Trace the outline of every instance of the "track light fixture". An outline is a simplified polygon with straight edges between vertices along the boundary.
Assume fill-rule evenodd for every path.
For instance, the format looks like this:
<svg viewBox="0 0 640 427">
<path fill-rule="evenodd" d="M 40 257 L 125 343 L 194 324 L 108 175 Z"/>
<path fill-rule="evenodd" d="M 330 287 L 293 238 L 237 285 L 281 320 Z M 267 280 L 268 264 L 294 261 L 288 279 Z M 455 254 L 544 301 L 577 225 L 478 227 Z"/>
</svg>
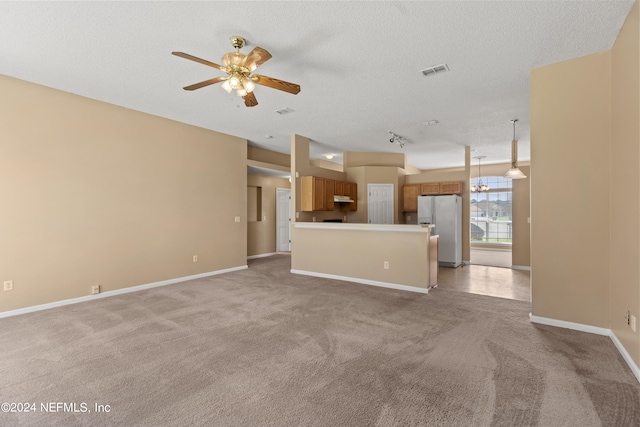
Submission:
<svg viewBox="0 0 640 427">
<path fill-rule="evenodd" d="M 388 133 L 391 134 L 390 143 L 394 143 L 398 144 L 400 148 L 404 148 L 405 142 L 406 142 L 404 138 L 402 136 L 398 135 L 393 132 L 389 130 Z"/>
</svg>

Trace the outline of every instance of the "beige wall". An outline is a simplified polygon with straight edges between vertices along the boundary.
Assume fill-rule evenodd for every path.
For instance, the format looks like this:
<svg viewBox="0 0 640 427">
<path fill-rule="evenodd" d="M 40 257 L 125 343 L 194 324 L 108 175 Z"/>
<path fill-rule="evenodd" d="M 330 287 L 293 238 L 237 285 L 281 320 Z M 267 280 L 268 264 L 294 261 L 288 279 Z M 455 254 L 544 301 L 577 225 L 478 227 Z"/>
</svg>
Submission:
<svg viewBox="0 0 640 427">
<path fill-rule="evenodd" d="M 0 210 L 0 280 L 13 280 L 14 290 L 0 294 L 0 312 L 87 295 L 92 284 L 106 291 L 246 265 L 246 140 L 160 118 L 7 77 L 0 76 L 0 192 L 4 208 Z M 234 216 L 241 216 L 241 223 L 234 222 Z M 192 262 L 192 255 L 198 255 L 198 262 Z"/>
<path fill-rule="evenodd" d="M 625 315 L 628 310 L 640 319 L 640 112 L 640 25 L 640 8 L 636 2 L 623 27 L 612 50 L 612 63 L 611 184 L 611 290 L 610 327 L 635 361 L 636 365 L 640 367 L 640 329 L 634 334 L 625 321 Z"/>
<path fill-rule="evenodd" d="M 291 162 L 290 156 L 286 154 L 280 153 L 258 147 L 249 145 L 247 148 L 247 159 L 265 163 L 287 167 L 289 167 Z"/>
<path fill-rule="evenodd" d="M 530 183 L 531 169 L 529 166 L 519 165 L 520 169 L 528 178 L 513 180 L 512 195 L 512 231 L 513 235 L 512 250 L 512 265 L 516 267 L 530 267 L 530 225 L 529 220 L 531 213 L 530 206 Z"/>
<path fill-rule="evenodd" d="M 423 172 L 423 171 L 407 163 L 404 169 L 405 173 L 405 174 L 409 175 L 410 174 L 419 174 Z"/>
<path fill-rule="evenodd" d="M 430 232 L 377 231 L 332 229 L 303 229 L 294 227 L 293 232 L 292 269 L 368 280 L 421 288 L 428 288 L 429 278 L 429 241 Z M 385 261 L 389 262 L 389 270 L 383 267 Z"/>
<path fill-rule="evenodd" d="M 322 159 L 317 159 L 313 160 L 310 160 L 310 164 L 313 166 L 336 171 L 341 172 L 343 172 L 343 168 L 342 164 Z"/>
<path fill-rule="evenodd" d="M 343 152 L 343 161 L 344 171 L 348 168 L 363 166 L 381 166 L 405 168 L 406 166 L 406 154 L 402 153 L 391 153 L 369 152 Z"/>
<path fill-rule="evenodd" d="M 606 328 L 609 327 L 610 221 L 610 198 L 611 64 L 611 52 L 605 52 L 531 70 L 530 105 L 531 133 L 531 222 L 532 315 Z"/>
<path fill-rule="evenodd" d="M 291 188 L 288 179 L 268 176 L 249 174 L 247 177 L 247 185 L 261 188 L 262 204 L 261 202 L 262 210 L 259 214 L 261 221 L 251 222 L 247 222 L 247 255 L 249 256 L 273 253 L 277 250 L 276 241 L 276 188 Z"/>
</svg>

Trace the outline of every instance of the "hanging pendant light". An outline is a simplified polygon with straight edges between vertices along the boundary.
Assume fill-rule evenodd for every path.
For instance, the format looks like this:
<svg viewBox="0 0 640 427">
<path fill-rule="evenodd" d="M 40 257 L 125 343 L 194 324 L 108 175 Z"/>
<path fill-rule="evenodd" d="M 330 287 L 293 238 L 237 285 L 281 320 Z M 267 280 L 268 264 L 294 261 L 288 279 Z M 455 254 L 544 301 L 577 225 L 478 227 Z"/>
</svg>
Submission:
<svg viewBox="0 0 640 427">
<path fill-rule="evenodd" d="M 481 175 L 481 163 L 480 165 L 481 159 L 483 159 L 487 157 L 485 156 L 478 156 L 473 158 L 478 159 L 478 178 L 475 185 L 472 185 L 470 189 L 471 192 L 484 192 L 490 190 L 489 186 L 483 183 Z"/>
<path fill-rule="evenodd" d="M 515 125 L 518 119 L 514 119 L 510 121 L 513 125 L 513 131 L 512 148 L 511 167 L 504 175 L 505 178 L 516 179 L 523 179 L 527 177 L 517 166 L 517 141 L 515 135 Z"/>
</svg>

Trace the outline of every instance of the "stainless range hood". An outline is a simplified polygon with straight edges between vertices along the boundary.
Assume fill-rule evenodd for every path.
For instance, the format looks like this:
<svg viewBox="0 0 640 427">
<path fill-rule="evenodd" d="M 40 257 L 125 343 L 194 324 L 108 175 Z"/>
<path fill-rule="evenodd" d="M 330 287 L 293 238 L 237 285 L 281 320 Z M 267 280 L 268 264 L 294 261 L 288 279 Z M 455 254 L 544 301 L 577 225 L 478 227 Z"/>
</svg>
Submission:
<svg viewBox="0 0 640 427">
<path fill-rule="evenodd" d="M 334 195 L 334 203 L 353 203 L 355 202 L 348 197 L 350 196 L 346 196 Z"/>
</svg>

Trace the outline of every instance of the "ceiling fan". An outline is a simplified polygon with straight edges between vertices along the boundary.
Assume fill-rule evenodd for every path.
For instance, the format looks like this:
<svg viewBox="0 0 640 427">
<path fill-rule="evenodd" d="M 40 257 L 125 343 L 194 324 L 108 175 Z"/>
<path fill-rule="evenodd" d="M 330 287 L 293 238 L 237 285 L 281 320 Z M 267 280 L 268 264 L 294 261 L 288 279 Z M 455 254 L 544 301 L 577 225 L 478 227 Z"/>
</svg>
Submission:
<svg viewBox="0 0 640 427">
<path fill-rule="evenodd" d="M 259 104 L 253 92 L 256 84 L 262 85 L 294 94 L 300 93 L 300 85 L 257 74 L 250 75 L 253 71 L 272 57 L 271 53 L 257 46 L 247 55 L 240 53 L 240 49 L 245 45 L 245 39 L 239 36 L 233 36 L 229 39 L 236 51 L 225 54 L 222 58 L 222 65 L 217 64 L 182 52 L 173 52 L 171 54 L 215 68 L 227 73 L 227 76 L 217 77 L 184 87 L 185 90 L 193 90 L 214 84 L 222 82 L 222 86 L 229 94 L 233 90 L 242 97 L 247 107 L 251 107 Z"/>
</svg>

